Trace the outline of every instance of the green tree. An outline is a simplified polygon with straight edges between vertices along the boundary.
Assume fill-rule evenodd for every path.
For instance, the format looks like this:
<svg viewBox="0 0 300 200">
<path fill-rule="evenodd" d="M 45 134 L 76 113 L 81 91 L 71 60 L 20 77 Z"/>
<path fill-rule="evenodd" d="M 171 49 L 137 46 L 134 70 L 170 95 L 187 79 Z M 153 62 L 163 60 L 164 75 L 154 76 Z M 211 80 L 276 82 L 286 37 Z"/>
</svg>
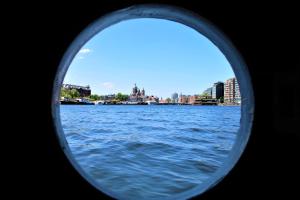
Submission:
<svg viewBox="0 0 300 200">
<path fill-rule="evenodd" d="M 204 97 L 206 97 L 210 96 L 209 93 L 205 92 L 201 95 Z"/>
<path fill-rule="evenodd" d="M 116 94 L 115 99 L 121 101 L 122 99 L 122 95 L 123 97 L 122 93 L 117 93 L 117 96 Z"/>
<path fill-rule="evenodd" d="M 220 103 L 224 103 L 224 97 L 223 96 L 219 98 Z"/>
<path fill-rule="evenodd" d="M 172 102 L 171 101 L 171 98 L 167 98 L 166 101 L 168 103 Z"/>
<path fill-rule="evenodd" d="M 123 94 L 123 101 L 127 101 L 129 97 L 129 95 Z"/>
<path fill-rule="evenodd" d="M 69 91 L 69 95 L 70 93 L 71 98 L 75 98 L 80 97 L 80 93 L 75 89 L 73 89 Z"/>
<path fill-rule="evenodd" d="M 90 94 L 90 99 L 95 101 L 100 100 L 100 96 L 96 94 L 92 94 L 91 96 Z"/>
<path fill-rule="evenodd" d="M 118 92 L 115 98 L 116 100 L 120 101 L 124 101 L 128 100 L 128 98 L 129 96 L 125 94 L 119 93 Z"/>
<path fill-rule="evenodd" d="M 80 97 L 80 93 L 75 89 L 69 90 L 71 89 L 61 88 L 61 94 L 60 92 L 61 97 L 71 98 L 75 98 Z"/>
<path fill-rule="evenodd" d="M 61 97 L 70 98 L 71 98 L 71 96 L 68 89 L 62 88 L 61 89 L 61 95 L 60 93 Z"/>
</svg>

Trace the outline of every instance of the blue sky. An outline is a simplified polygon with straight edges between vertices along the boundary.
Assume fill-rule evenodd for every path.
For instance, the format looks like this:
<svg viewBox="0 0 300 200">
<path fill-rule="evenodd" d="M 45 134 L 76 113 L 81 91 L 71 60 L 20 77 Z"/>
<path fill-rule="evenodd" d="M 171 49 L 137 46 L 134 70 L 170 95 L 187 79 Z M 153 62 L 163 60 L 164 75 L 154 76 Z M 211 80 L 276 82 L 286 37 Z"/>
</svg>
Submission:
<svg viewBox="0 0 300 200">
<path fill-rule="evenodd" d="M 65 77 L 64 83 L 83 85 L 90 85 L 93 94 L 97 94 L 101 95 L 122 92 L 120 93 L 130 94 L 135 82 L 138 87 L 145 89 L 147 95 L 153 95 L 165 98 L 170 97 L 173 92 L 192 95 L 202 93 L 206 88 L 211 87 L 214 82 L 220 81 L 224 81 L 229 78 L 234 77 L 234 73 L 225 57 L 217 47 L 205 37 L 194 30 L 184 25 L 172 21 L 157 19 L 135 19 L 121 22 L 110 27 L 99 33 L 84 45 L 73 60 Z"/>
</svg>

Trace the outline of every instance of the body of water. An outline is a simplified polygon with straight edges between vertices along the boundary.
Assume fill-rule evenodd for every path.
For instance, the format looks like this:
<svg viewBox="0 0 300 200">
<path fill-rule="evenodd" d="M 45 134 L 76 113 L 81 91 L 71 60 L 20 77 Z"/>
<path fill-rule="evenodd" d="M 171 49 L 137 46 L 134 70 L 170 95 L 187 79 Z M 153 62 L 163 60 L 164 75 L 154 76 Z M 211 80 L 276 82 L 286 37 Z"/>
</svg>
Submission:
<svg viewBox="0 0 300 200">
<path fill-rule="evenodd" d="M 80 165 L 104 190 L 113 192 L 126 199 L 157 199 L 174 195 L 188 190 L 200 184 L 211 176 L 222 164 L 234 144 L 237 132 L 240 126 L 240 106 L 163 106 L 155 105 L 151 106 L 115 105 L 80 105 L 60 105 L 60 112 L 62 125 L 68 143 L 75 158 Z"/>
</svg>

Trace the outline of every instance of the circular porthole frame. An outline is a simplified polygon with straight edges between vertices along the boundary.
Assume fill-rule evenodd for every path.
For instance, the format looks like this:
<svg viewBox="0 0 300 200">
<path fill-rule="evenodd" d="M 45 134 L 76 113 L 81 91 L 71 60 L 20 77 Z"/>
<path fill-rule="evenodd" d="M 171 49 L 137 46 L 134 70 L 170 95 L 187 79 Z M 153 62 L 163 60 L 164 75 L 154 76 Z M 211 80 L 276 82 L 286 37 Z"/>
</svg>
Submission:
<svg viewBox="0 0 300 200">
<path fill-rule="evenodd" d="M 55 128 L 60 144 L 65 154 L 73 166 L 89 183 L 102 192 L 114 198 L 121 199 L 126 199 L 126 197 L 121 197 L 113 191 L 111 191 L 107 188 L 101 188 L 92 177 L 83 170 L 74 158 L 66 140 L 61 123 L 60 114 L 60 104 L 59 100 L 60 94 L 60 88 L 63 82 L 66 73 L 72 61 L 82 46 L 98 33 L 112 25 L 126 20 L 142 18 L 153 18 L 169 20 L 183 24 L 195 30 L 210 40 L 224 55 L 232 67 L 239 84 L 241 96 L 241 115 L 240 126 L 236 140 L 228 157 L 222 166 L 208 179 L 201 184 L 192 189 L 173 196 L 166 199 L 187 199 L 201 194 L 217 184 L 225 177 L 238 161 L 244 150 L 251 134 L 252 123 L 254 115 L 254 95 L 249 72 L 247 67 L 240 54 L 226 36 L 212 24 L 205 19 L 190 11 L 185 9 L 169 5 L 151 4 L 144 4 L 140 5 L 135 5 L 124 9 L 118 10 L 101 17 L 82 31 L 69 47 L 63 57 L 59 65 L 54 82 L 52 97 L 52 115 Z"/>
</svg>

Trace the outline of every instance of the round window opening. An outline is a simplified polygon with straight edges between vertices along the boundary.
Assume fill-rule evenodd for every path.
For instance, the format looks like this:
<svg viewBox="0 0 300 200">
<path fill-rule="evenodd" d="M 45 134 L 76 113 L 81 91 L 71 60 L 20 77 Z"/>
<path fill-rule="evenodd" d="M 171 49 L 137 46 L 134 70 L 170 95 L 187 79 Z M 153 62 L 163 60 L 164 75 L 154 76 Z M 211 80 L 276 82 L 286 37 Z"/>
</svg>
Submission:
<svg viewBox="0 0 300 200">
<path fill-rule="evenodd" d="M 254 107 L 254 100 L 250 77 L 245 63 L 230 41 L 213 25 L 192 12 L 176 7 L 165 5 L 137 5 L 111 13 L 102 17 L 86 28 L 74 41 L 68 49 L 60 63 L 54 84 L 52 107 L 53 118 L 60 144 L 70 162 L 87 181 L 102 192 L 116 199 L 187 199 L 201 194 L 221 181 L 238 161 L 247 143 L 251 130 Z"/>
</svg>

